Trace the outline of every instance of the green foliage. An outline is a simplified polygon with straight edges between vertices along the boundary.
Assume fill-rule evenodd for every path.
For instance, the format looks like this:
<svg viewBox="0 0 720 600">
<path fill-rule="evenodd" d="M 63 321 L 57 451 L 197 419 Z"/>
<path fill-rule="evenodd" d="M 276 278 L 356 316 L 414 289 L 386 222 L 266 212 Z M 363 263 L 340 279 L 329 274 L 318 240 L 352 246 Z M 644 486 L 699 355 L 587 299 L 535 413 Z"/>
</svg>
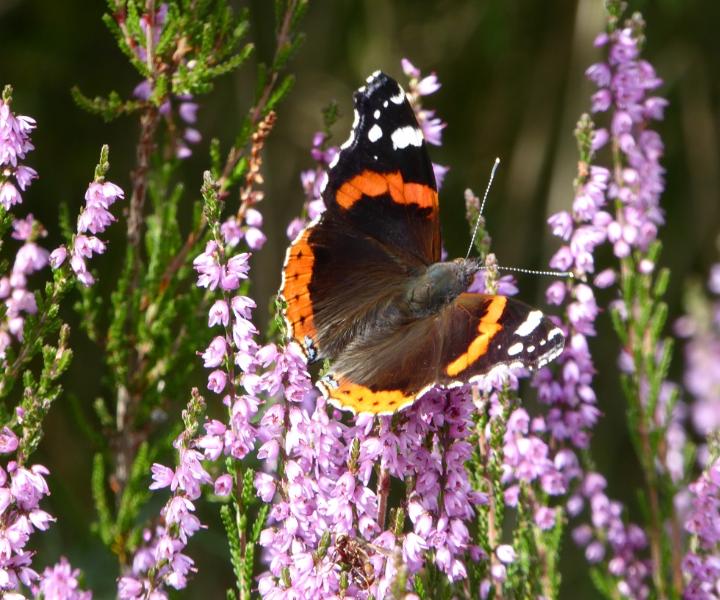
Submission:
<svg viewBox="0 0 720 600">
<path fill-rule="evenodd" d="M 78 106 L 89 113 L 99 115 L 105 122 L 109 122 L 120 116 L 134 113 L 140 109 L 141 103 L 134 100 L 123 100 L 117 92 L 113 91 L 105 98 L 98 96 L 94 98 L 90 98 L 82 93 L 79 88 L 76 86 L 70 89 L 73 99 Z"/>
</svg>

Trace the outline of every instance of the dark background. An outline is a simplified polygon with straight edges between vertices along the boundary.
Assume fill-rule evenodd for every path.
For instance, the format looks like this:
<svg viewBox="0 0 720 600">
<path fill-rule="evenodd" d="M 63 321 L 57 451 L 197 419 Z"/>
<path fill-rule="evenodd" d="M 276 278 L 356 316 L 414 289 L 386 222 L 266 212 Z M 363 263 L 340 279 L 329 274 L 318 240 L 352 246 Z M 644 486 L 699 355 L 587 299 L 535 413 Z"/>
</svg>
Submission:
<svg viewBox="0 0 720 600">
<path fill-rule="evenodd" d="M 405 55 L 425 72 L 436 71 L 444 87 L 424 102 L 448 122 L 443 148 L 431 148 L 433 161 L 452 166 L 442 192 L 444 241 L 451 255 L 464 254 L 469 237 L 464 219 L 463 189 L 483 190 L 495 156 L 503 159 L 486 212 L 494 250 L 502 264 L 543 269 L 558 243 L 547 234 L 546 215 L 570 205 L 577 158 L 572 131 L 579 114 L 589 108 L 590 86 L 583 76 L 584 69 L 600 57 L 591 42 L 604 25 L 602 0 L 404 0 L 370 0 L 353 2 L 313 1 L 304 24 L 307 40 L 292 66 L 298 83 L 279 111 L 279 121 L 265 151 L 266 199 L 262 205 L 269 242 L 255 258 L 253 278 L 260 307 L 278 287 L 287 223 L 301 208 L 300 170 L 312 166 L 308 152 L 313 132 L 322 128 L 321 108 L 335 98 L 343 114 L 335 130 L 337 144 L 346 138 L 351 120 L 351 92 L 378 67 L 401 79 L 399 60 Z M 0 84 L 14 85 L 14 111 L 37 118 L 33 152 L 27 162 L 40 173 L 18 214 L 32 211 L 51 231 L 48 248 L 58 242 L 56 223 L 59 203 L 66 202 L 76 215 L 103 142 L 111 145 L 111 180 L 128 190 L 138 122 L 126 118 L 107 124 L 75 107 L 68 89 L 77 84 L 90 97 L 115 89 L 127 97 L 139 80 L 100 20 L 106 4 L 98 0 L 31 1 L 0 0 Z M 648 24 L 646 54 L 666 83 L 660 92 L 671 100 L 665 120 L 658 125 L 666 145 L 667 190 L 662 200 L 667 216 L 662 260 L 673 272 L 668 298 L 672 316 L 680 315 L 683 287 L 691 277 L 703 277 L 717 255 L 720 150 L 718 146 L 720 47 L 717 30 L 720 19 L 720 4 L 711 0 L 637 0 L 629 8 L 642 11 Z M 47 534 L 35 536 L 39 567 L 55 561 L 62 552 L 85 571 L 97 598 L 113 596 L 114 559 L 86 529 L 94 514 L 89 489 L 90 450 L 74 426 L 71 412 L 61 398 L 53 410 L 37 460 L 50 465 L 52 495 L 46 508 L 60 519 Z M 613 374 L 618 345 L 607 318 L 602 316 L 594 346 L 599 374 L 597 384 L 600 406 L 605 415 L 594 434 L 593 449 L 599 468 L 608 475 L 610 495 L 624 499 L 638 516 L 632 488 L 641 480 L 625 430 L 623 400 Z M 253 69 L 251 64 L 220 81 L 213 94 L 200 100 L 199 127 L 205 138 L 184 170 L 188 201 L 196 197 L 207 162 L 207 140 L 216 135 L 228 146 L 252 94 Z M 200 573 L 187 595 L 217 597 L 230 582 L 225 542 L 215 526 L 195 538 L 189 553 L 200 562 Z M 102 391 L 95 351 L 75 328 L 76 358 L 66 386 L 88 405 Z M 568 538 L 564 549 L 563 590 L 566 598 L 594 598 L 582 555 Z M 273 52 L 272 1 L 249 1 L 253 24 L 251 35 L 263 60 Z M 546 279 L 524 276 L 519 283 L 525 301 L 541 303 Z M 108 234 L 111 241 L 123 242 L 119 226 Z M 98 261 L 99 268 L 112 269 L 112 255 Z M 673 368 L 676 379 L 682 378 L 679 351 Z M 206 523 L 215 519 L 212 511 L 202 517 Z"/>
</svg>

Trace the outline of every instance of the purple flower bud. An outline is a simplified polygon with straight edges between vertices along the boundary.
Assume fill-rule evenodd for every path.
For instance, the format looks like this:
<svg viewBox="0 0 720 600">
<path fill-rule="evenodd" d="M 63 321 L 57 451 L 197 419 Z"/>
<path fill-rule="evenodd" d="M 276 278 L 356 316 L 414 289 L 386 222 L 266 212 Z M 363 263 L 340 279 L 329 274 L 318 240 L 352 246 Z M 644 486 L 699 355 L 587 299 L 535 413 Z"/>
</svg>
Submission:
<svg viewBox="0 0 720 600">
<path fill-rule="evenodd" d="M 6 181 L 0 185 L 0 203 L 8 212 L 12 206 L 21 203 L 22 199 L 16 187 L 9 181 Z"/>
<path fill-rule="evenodd" d="M 178 113 L 181 119 L 187 123 L 192 124 L 196 123 L 197 117 L 197 111 L 199 107 L 198 103 L 192 102 L 181 102 L 178 109 Z"/>
<path fill-rule="evenodd" d="M 229 474 L 225 474 L 220 476 L 215 480 L 214 487 L 214 493 L 218 496 L 223 496 L 221 497 L 229 496 L 232 490 L 233 482 L 232 478 Z"/>
<path fill-rule="evenodd" d="M 538 527 L 543 530 L 548 530 L 553 528 L 555 524 L 555 511 L 549 507 L 541 506 L 536 509 L 534 516 L 534 520 Z"/>
<path fill-rule="evenodd" d="M 214 368 L 221 365 L 226 356 L 227 348 L 227 344 L 225 338 L 221 336 L 216 336 L 202 355 L 204 362 L 204 366 L 207 368 Z"/>
<path fill-rule="evenodd" d="M 405 75 L 409 77 L 415 78 L 419 78 L 421 73 L 419 69 L 414 66 L 407 58 L 401 58 L 401 67 Z"/>
<path fill-rule="evenodd" d="M 255 227 L 249 227 L 245 233 L 245 238 L 249 248 L 253 250 L 258 250 L 262 248 L 265 243 L 267 239 L 264 233 L 259 229 Z"/>
<path fill-rule="evenodd" d="M 208 383 L 207 388 L 217 394 L 221 394 L 225 388 L 227 381 L 227 375 L 224 370 L 217 370 L 212 371 L 208 377 Z"/>
<path fill-rule="evenodd" d="M 505 544 L 497 547 L 496 554 L 499 560 L 504 563 L 507 564 L 513 563 L 516 560 L 517 556 L 514 550 L 510 545 Z"/>
<path fill-rule="evenodd" d="M 210 309 L 208 315 L 208 326 L 212 327 L 216 325 L 221 325 L 225 327 L 229 324 L 229 308 L 227 303 L 223 300 L 217 300 Z"/>
<path fill-rule="evenodd" d="M 170 486 L 174 478 L 174 472 L 173 470 L 158 463 L 154 463 L 151 468 L 153 482 L 148 488 L 152 490 L 164 488 Z"/>
<path fill-rule="evenodd" d="M 303 220 L 299 218 L 296 218 L 291 221 L 286 230 L 286 234 L 289 240 L 295 240 L 295 239 L 303 229 L 306 226 Z"/>
<path fill-rule="evenodd" d="M 596 541 L 591 543 L 586 547 L 585 554 L 586 558 L 590 564 L 594 564 L 600 562 L 604 558 L 605 552 L 605 548 L 601 543 Z"/>
<path fill-rule="evenodd" d="M 60 246 L 51 252 L 49 256 L 49 262 L 52 268 L 55 269 L 61 266 L 64 262 L 67 256 L 67 250 L 64 246 Z"/>
<path fill-rule="evenodd" d="M 18 439 L 14 432 L 8 427 L 4 426 L 0 432 L 0 453 L 4 454 L 8 454 L 13 452 L 17 449 L 18 445 Z"/>
<path fill-rule="evenodd" d="M 611 286 L 615 283 L 616 279 L 616 274 L 615 269 L 609 268 L 604 270 L 597 275 L 594 280 L 594 285 L 599 288 L 606 288 Z"/>
</svg>

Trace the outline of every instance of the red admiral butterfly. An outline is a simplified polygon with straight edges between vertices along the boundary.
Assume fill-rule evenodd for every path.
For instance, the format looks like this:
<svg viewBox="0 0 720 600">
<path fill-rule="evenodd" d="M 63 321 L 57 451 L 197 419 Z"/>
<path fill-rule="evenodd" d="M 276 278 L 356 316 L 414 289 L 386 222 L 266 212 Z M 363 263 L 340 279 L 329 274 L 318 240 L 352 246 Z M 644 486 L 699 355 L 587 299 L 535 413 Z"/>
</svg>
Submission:
<svg viewBox="0 0 720 600">
<path fill-rule="evenodd" d="M 336 406 L 359 413 L 391 414 L 407 406 L 432 387 L 462 385 L 500 365 L 538 368 L 558 356 L 564 347 L 564 335 L 542 312 L 510 297 L 466 292 L 475 275 L 482 267 L 478 259 L 460 259 L 442 263 L 438 195 L 432 167 L 422 132 L 401 86 L 385 74 L 376 71 L 354 95 L 355 117 L 352 133 L 331 165 L 323 197 L 327 210 L 298 235 L 286 253 L 280 294 L 286 304 L 284 315 L 289 333 L 302 347 L 309 361 L 331 359 L 331 371 L 317 383 L 324 396 Z"/>
</svg>

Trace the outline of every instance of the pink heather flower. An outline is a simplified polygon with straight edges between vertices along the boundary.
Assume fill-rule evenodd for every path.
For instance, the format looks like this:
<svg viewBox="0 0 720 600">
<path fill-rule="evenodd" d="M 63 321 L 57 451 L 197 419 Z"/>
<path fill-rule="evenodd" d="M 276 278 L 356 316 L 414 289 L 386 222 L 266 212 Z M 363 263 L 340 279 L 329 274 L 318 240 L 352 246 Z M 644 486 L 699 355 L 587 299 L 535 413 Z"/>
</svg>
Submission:
<svg viewBox="0 0 720 600">
<path fill-rule="evenodd" d="M 158 463 L 154 463 L 151 468 L 153 482 L 150 486 L 151 490 L 159 489 L 170 486 L 173 480 L 174 476 L 173 470 Z"/>
<path fill-rule="evenodd" d="M 215 241 L 211 240 L 206 243 L 205 251 L 196 257 L 193 262 L 194 269 L 198 272 L 199 276 L 197 285 L 212 290 L 216 288 L 220 280 L 222 273 L 222 269 L 218 261 L 217 252 L 218 245 Z"/>
<path fill-rule="evenodd" d="M 233 482 L 232 478 L 229 474 L 225 474 L 220 476 L 215 480 L 214 487 L 214 493 L 219 496 L 229 496 L 232 490 Z"/>
<path fill-rule="evenodd" d="M 228 303 L 224 300 L 217 300 L 210 309 L 208 315 L 208 327 L 212 327 L 216 325 L 221 325 L 225 327 L 229 324 L 229 319 L 230 317 Z"/>
<path fill-rule="evenodd" d="M 500 561 L 506 564 L 510 564 L 516 560 L 517 556 L 512 546 L 508 545 L 499 545 L 496 550 L 496 555 Z"/>
<path fill-rule="evenodd" d="M 24 548 L 35 530 L 45 531 L 55 519 L 45 511 L 39 508 L 39 502 L 50 493 L 44 476 L 49 474 L 48 470 L 40 465 L 34 465 L 28 468 L 19 465 L 12 459 L 4 469 L 0 467 L 0 593 L 7 595 L 21 586 L 32 587 L 40 577 L 31 567 L 31 553 Z M 14 433 L 5 427 L 2 434 L 6 450 L 16 445 Z"/>
<path fill-rule="evenodd" d="M 227 375 L 222 369 L 217 369 L 211 373 L 208 377 L 208 382 L 207 387 L 212 391 L 217 394 L 222 393 L 225 388 L 227 381 Z"/>
<path fill-rule="evenodd" d="M 18 445 L 18 439 L 14 432 L 8 427 L 4 426 L 0 432 L 0 454 L 8 454 L 13 452 L 17 449 Z"/>
<path fill-rule="evenodd" d="M 48 567 L 43 571 L 38 587 L 43 598 L 47 600 L 89 600 L 93 597 L 91 592 L 83 591 L 79 589 L 80 584 L 77 577 L 81 574 L 79 569 L 73 569 L 65 557 L 61 557 L 60 561 L 52 567 Z"/>
<path fill-rule="evenodd" d="M 433 72 L 431 75 L 427 76 L 420 80 L 417 84 L 417 91 L 419 95 L 424 96 L 432 94 L 442 87 L 438 80 L 436 75 Z"/>
<path fill-rule="evenodd" d="M 401 58 L 401 67 L 406 76 L 417 79 L 421 74 L 420 70 L 415 67 L 407 58 Z"/>
<path fill-rule="evenodd" d="M 49 256 L 49 262 L 52 268 L 55 269 L 59 267 L 63 264 L 67 257 L 67 250 L 64 246 L 60 246 L 51 252 Z"/>
</svg>

